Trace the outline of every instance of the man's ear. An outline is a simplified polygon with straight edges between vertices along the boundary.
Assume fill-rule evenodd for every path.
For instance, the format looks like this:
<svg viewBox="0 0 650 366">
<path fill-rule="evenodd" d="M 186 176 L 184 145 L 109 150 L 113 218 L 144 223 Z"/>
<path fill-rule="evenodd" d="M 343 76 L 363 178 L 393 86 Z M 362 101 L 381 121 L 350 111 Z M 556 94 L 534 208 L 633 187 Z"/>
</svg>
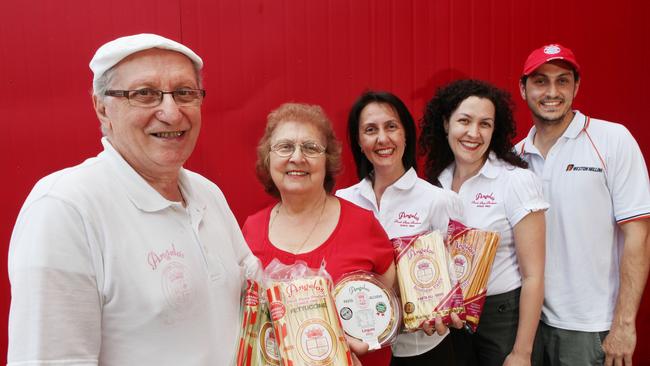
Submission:
<svg viewBox="0 0 650 366">
<path fill-rule="evenodd" d="M 520 95 L 525 102 L 526 99 L 525 84 L 524 84 L 521 79 L 519 82 L 519 87 Z"/>
<path fill-rule="evenodd" d="M 111 126 L 110 120 L 107 114 L 106 106 L 102 98 L 101 98 L 96 95 L 92 96 L 93 101 L 93 105 L 97 116 L 101 124 L 103 130 L 109 130 Z"/>
</svg>

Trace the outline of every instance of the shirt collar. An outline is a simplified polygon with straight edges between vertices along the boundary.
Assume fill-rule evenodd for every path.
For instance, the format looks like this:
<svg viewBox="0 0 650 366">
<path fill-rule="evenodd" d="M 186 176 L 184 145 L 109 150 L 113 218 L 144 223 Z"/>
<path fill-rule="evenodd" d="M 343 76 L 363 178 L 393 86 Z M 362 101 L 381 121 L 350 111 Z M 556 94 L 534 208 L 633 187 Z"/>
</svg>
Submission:
<svg viewBox="0 0 650 366">
<path fill-rule="evenodd" d="M 498 177 L 501 168 L 501 164 L 495 153 L 493 151 L 489 151 L 488 158 L 484 164 L 476 175 L 477 176 L 481 175 L 489 179 L 494 179 Z M 455 163 L 453 162 L 441 172 L 438 178 L 439 181 L 442 186 L 447 189 L 451 189 L 451 185 L 453 178 L 453 174 L 455 167 Z"/>
<path fill-rule="evenodd" d="M 404 173 L 401 177 L 390 186 L 400 190 L 409 190 L 416 184 L 418 177 L 415 169 L 411 167 L 411 168 Z M 372 181 L 368 176 L 361 181 L 360 187 L 360 191 L 361 195 L 367 199 L 372 202 L 375 200 L 375 194 L 373 188 Z"/>
<path fill-rule="evenodd" d="M 583 129 L 585 125 L 586 121 L 585 122 L 586 117 L 578 110 L 574 110 L 574 116 L 572 120 L 569 125 L 561 136 L 562 138 L 573 139 L 577 138 L 580 133 Z M 523 141 L 521 151 L 517 151 L 516 153 L 522 155 L 525 153 L 533 153 L 540 154 L 538 149 L 534 145 L 534 137 L 536 133 L 536 128 L 537 127 L 533 126 L 526 137 Z"/>
<path fill-rule="evenodd" d="M 562 136 L 566 138 L 575 139 L 580 133 L 583 129 L 585 124 L 585 116 L 576 109 L 574 116 L 570 124 L 565 131 Z"/>
<path fill-rule="evenodd" d="M 104 150 L 100 155 L 107 159 L 117 174 L 117 179 L 124 188 L 130 200 L 138 209 L 148 212 L 153 212 L 162 210 L 175 204 L 177 204 L 166 199 L 158 192 L 126 162 L 119 152 L 113 147 L 105 136 L 101 140 Z M 179 185 L 184 198 L 188 204 L 192 201 L 190 191 L 189 182 L 183 168 L 181 168 L 179 174 Z"/>
</svg>

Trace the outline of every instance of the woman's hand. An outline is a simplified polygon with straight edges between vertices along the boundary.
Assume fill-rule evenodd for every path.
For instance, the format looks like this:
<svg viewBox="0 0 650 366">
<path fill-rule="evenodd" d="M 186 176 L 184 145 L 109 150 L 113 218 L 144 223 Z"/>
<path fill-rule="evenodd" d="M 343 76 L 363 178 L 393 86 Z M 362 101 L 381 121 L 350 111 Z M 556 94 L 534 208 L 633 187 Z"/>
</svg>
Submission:
<svg viewBox="0 0 650 366">
<path fill-rule="evenodd" d="M 449 327 L 442 322 L 442 318 L 440 316 L 436 316 L 433 326 L 430 322 L 423 323 L 422 330 L 429 336 L 433 335 L 434 330 L 440 336 L 445 335 L 448 331 Z M 459 318 L 457 314 L 452 312 L 450 315 L 452 323 L 451 326 L 457 329 L 463 329 L 463 321 Z"/>
<path fill-rule="evenodd" d="M 362 341 L 355 338 L 351 337 L 346 334 L 345 337 L 348 345 L 351 351 L 355 354 L 361 356 L 365 355 L 369 351 L 369 347 L 368 343 Z"/>
</svg>

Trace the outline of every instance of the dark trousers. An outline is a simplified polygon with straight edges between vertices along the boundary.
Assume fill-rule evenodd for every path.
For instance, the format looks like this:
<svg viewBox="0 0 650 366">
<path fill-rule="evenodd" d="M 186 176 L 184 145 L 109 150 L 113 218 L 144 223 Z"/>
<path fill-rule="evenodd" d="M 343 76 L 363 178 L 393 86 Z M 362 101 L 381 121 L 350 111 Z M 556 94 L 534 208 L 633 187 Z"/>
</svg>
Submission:
<svg viewBox="0 0 650 366">
<path fill-rule="evenodd" d="M 410 357 L 397 357 L 393 356 L 391 360 L 391 366 L 451 366 L 456 365 L 454 355 L 453 345 L 450 334 L 431 350 L 423 354 Z"/>
<path fill-rule="evenodd" d="M 596 366 L 603 365 L 605 360 L 605 355 L 601 345 L 609 331 L 595 332 L 587 332 L 567 330 L 556 328 L 540 322 L 538 330 L 538 339 L 536 339 L 536 349 L 534 353 L 537 357 L 543 359 L 543 366 Z"/>
<path fill-rule="evenodd" d="M 505 359 L 512 350 L 516 337 L 519 315 L 519 309 L 520 288 L 506 293 L 486 297 L 478 328 L 475 334 L 471 334 L 464 330 L 452 329 L 452 339 L 456 356 L 457 365 L 466 366 L 502 366 Z"/>
</svg>

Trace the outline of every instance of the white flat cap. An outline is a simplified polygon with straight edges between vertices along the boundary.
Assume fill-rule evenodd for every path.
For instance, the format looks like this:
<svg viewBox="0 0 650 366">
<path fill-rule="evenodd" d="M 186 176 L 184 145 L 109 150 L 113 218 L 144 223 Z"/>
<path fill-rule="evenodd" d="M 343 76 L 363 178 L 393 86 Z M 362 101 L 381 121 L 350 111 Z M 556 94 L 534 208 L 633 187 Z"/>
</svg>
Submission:
<svg viewBox="0 0 650 366">
<path fill-rule="evenodd" d="M 104 73 L 123 59 L 132 54 L 141 51 L 153 48 L 160 48 L 175 51 L 184 54 L 196 65 L 199 70 L 203 67 L 203 62 L 201 58 L 189 48 L 177 42 L 155 34 L 150 34 L 145 33 L 118 38 L 107 43 L 98 48 L 89 64 L 90 69 L 94 72 L 93 82 L 99 79 Z"/>
</svg>

